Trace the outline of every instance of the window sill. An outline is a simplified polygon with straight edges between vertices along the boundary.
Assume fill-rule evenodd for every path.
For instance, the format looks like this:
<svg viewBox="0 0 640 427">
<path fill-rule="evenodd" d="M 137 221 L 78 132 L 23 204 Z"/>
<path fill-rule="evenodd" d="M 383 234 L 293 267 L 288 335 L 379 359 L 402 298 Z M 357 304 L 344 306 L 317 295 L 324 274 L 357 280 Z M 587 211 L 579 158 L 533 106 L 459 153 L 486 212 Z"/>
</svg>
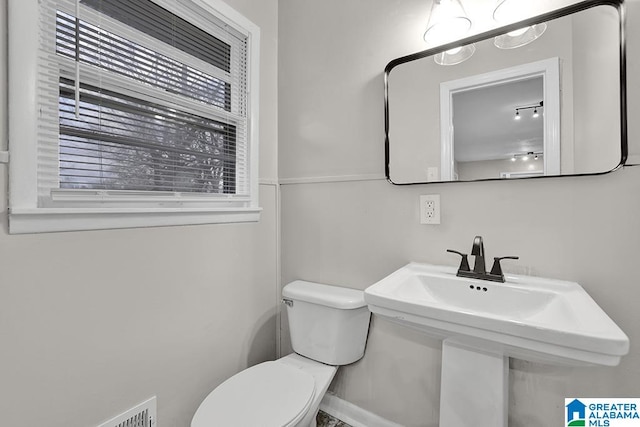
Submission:
<svg viewBox="0 0 640 427">
<path fill-rule="evenodd" d="M 261 208 L 234 208 L 213 210 L 200 208 L 180 209 L 150 209 L 132 208 L 110 209 L 84 209 L 43 208 L 39 209 L 12 209 L 9 215 L 9 234 L 38 233 L 111 229 L 210 224 L 255 222 L 259 221 Z"/>
</svg>

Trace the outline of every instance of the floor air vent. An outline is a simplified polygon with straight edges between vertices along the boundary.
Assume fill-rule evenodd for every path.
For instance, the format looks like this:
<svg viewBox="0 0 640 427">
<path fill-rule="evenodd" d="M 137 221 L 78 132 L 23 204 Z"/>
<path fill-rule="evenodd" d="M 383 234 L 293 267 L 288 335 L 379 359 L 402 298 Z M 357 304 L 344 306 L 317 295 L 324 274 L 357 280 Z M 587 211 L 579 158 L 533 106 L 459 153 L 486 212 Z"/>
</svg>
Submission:
<svg viewBox="0 0 640 427">
<path fill-rule="evenodd" d="M 119 415 L 99 425 L 98 427 L 157 427 L 156 422 L 156 397 L 154 396 L 148 400 L 139 404 Z"/>
</svg>

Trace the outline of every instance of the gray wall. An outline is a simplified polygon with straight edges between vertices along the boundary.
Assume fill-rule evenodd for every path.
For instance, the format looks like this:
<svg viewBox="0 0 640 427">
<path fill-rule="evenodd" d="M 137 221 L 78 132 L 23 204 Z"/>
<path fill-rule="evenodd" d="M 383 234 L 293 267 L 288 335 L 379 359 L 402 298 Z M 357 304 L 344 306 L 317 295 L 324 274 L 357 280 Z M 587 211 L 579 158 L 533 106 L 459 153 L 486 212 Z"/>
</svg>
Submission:
<svg viewBox="0 0 640 427">
<path fill-rule="evenodd" d="M 604 176 L 501 182 L 434 184 L 400 188 L 373 177 L 383 175 L 383 69 L 389 60 L 424 48 L 418 44 L 430 3 L 416 0 L 351 2 L 335 0 L 279 0 L 279 173 L 282 184 L 282 283 L 303 279 L 363 289 L 412 260 L 455 266 L 458 260 L 444 251 L 448 248 L 469 250 L 474 235 L 483 235 L 488 256 L 520 255 L 520 261 L 505 264 L 506 271 L 578 281 L 631 338 L 631 351 L 616 368 L 561 368 L 513 360 L 511 365 L 510 426 L 558 425 L 563 418 L 564 396 L 640 396 L 640 312 L 637 308 L 640 292 L 634 266 L 639 256 L 640 167 L 629 167 Z M 342 398 L 389 419 L 407 426 L 437 426 L 438 415 L 441 344 L 420 334 L 374 317 L 365 358 L 341 370 L 330 388 Z M 631 153 L 636 161 L 640 152 L 639 119 L 640 79 L 640 1 L 633 0 L 628 3 Z M 418 195 L 441 194 L 443 224 L 436 226 L 419 225 Z M 289 350 L 285 322 L 281 323 L 283 353 Z M 568 3 L 558 0 L 541 3 L 558 6 Z"/>
<path fill-rule="evenodd" d="M 0 425 L 9 427 L 83 427 L 95 425 L 154 395 L 158 395 L 159 425 L 166 427 L 187 427 L 202 398 L 226 378 L 252 364 L 276 357 L 277 273 L 277 188 L 275 184 L 277 165 L 277 0 L 226 0 L 262 28 L 261 120 L 260 203 L 264 210 L 259 224 L 195 226 L 11 236 L 7 234 L 7 167 L 0 164 Z M 0 0 L 0 147 L 6 147 L 6 48 L 5 0 Z"/>
</svg>

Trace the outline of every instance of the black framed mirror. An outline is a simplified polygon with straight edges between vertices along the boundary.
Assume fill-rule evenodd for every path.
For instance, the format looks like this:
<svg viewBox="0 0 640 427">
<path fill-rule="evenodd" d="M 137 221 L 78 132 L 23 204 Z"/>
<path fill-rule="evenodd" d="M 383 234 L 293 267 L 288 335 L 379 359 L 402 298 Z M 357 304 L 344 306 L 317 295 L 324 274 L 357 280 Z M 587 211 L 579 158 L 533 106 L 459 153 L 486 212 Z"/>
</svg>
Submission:
<svg viewBox="0 0 640 427">
<path fill-rule="evenodd" d="M 385 69 L 385 172 L 389 182 L 400 185 L 436 182 L 491 180 L 538 177 L 587 175 L 607 173 L 623 165 L 627 156 L 624 2 L 589 0 L 439 47 L 392 60 Z M 447 55 L 455 59 L 460 47 L 473 50 L 472 56 L 461 62 L 451 61 L 452 65 L 441 65 Z M 538 37 L 523 44 L 523 29 L 537 28 Z"/>
</svg>

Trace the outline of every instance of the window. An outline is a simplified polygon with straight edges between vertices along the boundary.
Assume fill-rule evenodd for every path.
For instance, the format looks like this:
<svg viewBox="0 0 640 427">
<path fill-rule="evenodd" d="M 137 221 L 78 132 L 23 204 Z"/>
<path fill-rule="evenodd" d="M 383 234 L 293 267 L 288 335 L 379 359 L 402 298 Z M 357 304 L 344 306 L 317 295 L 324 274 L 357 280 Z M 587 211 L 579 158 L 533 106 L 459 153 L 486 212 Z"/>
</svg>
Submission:
<svg viewBox="0 0 640 427">
<path fill-rule="evenodd" d="M 258 219 L 257 178 L 257 60 L 259 29 L 219 0 L 46 0 L 37 2 L 14 1 L 10 19 L 10 135 L 10 229 L 11 233 L 203 223 L 254 221 Z M 26 29 L 39 35 L 35 38 L 24 38 Z M 23 71 L 31 67 L 36 75 Z"/>
</svg>

